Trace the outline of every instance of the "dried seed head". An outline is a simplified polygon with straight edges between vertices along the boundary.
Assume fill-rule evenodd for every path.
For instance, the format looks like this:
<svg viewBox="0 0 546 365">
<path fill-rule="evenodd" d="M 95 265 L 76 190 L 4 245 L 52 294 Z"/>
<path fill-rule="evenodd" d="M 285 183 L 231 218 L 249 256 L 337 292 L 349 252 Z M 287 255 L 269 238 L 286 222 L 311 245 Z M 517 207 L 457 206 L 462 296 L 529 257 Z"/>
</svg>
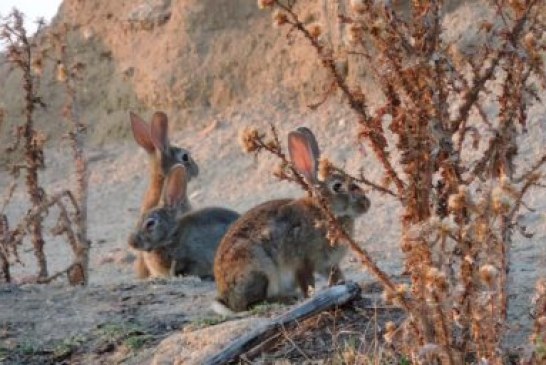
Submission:
<svg viewBox="0 0 546 365">
<path fill-rule="evenodd" d="M 518 197 L 519 193 L 516 187 L 512 182 L 509 177 L 503 174 L 500 178 L 499 180 L 500 184 L 500 187 L 509 195 L 514 198 Z"/>
<path fill-rule="evenodd" d="M 447 291 L 448 287 L 446 275 L 437 268 L 431 266 L 426 274 L 427 286 L 431 289 L 438 289 L 441 293 Z"/>
<path fill-rule="evenodd" d="M 276 10 L 273 15 L 273 20 L 274 26 L 279 27 L 287 23 L 288 21 L 288 17 L 286 13 L 280 10 Z"/>
<path fill-rule="evenodd" d="M 279 179 L 282 180 L 286 178 L 286 175 L 283 164 L 277 164 L 274 169 L 273 171 L 273 175 Z"/>
<path fill-rule="evenodd" d="M 489 226 L 486 222 L 482 221 L 479 221 L 475 226 L 475 236 L 476 240 L 480 243 L 485 243 L 489 235 Z"/>
<path fill-rule="evenodd" d="M 496 278 L 497 278 L 498 274 L 498 270 L 493 265 L 487 264 L 480 267 L 479 271 L 480 275 L 480 278 L 484 284 L 486 284 L 489 288 L 493 287 Z"/>
<path fill-rule="evenodd" d="M 409 288 L 408 284 L 401 284 L 396 287 L 396 293 L 399 295 L 404 296 L 409 292 Z"/>
<path fill-rule="evenodd" d="M 459 194 L 465 197 L 465 200 L 469 198 L 469 187 L 466 185 L 462 184 L 458 186 L 458 194 Z"/>
<path fill-rule="evenodd" d="M 385 24 L 386 26 L 384 19 L 380 18 L 376 18 L 374 22 L 372 24 L 370 28 L 370 33 L 375 36 L 377 36 L 381 34 L 385 29 Z"/>
<path fill-rule="evenodd" d="M 318 173 L 319 179 L 324 180 L 332 173 L 334 169 L 334 165 L 325 157 L 322 157 L 319 162 Z"/>
<path fill-rule="evenodd" d="M 529 32 L 524 36 L 523 41 L 524 45 L 529 49 L 535 49 L 536 47 L 536 39 L 533 33 L 534 32 Z"/>
<path fill-rule="evenodd" d="M 42 58 L 34 58 L 32 64 L 32 69 L 35 74 L 39 76 L 41 76 L 43 73 L 43 63 Z"/>
<path fill-rule="evenodd" d="M 67 71 L 65 66 L 63 63 L 59 62 L 57 65 L 57 79 L 58 81 L 63 83 L 67 81 Z"/>
<path fill-rule="evenodd" d="M 388 321 L 385 326 L 385 329 L 384 338 L 387 343 L 392 343 L 397 328 L 395 323 L 391 321 Z"/>
<path fill-rule="evenodd" d="M 457 223 L 454 220 L 452 216 L 450 216 L 443 219 L 442 220 L 440 226 L 440 230 L 444 233 L 452 233 L 457 231 L 458 227 Z"/>
<path fill-rule="evenodd" d="M 519 0 L 508 0 L 508 3 L 512 8 L 518 17 L 524 13 L 526 9 L 525 1 Z"/>
<path fill-rule="evenodd" d="M 85 40 L 89 40 L 94 34 L 92 29 L 90 28 L 84 28 L 82 32 L 83 37 Z"/>
<path fill-rule="evenodd" d="M 248 153 L 256 151 L 260 149 L 260 145 L 257 143 L 260 137 L 256 128 L 247 127 L 241 132 L 239 140 L 244 151 Z"/>
<path fill-rule="evenodd" d="M 387 289 L 385 289 L 382 294 L 382 297 L 386 305 L 392 305 L 394 301 L 394 299 L 396 295 L 391 291 Z"/>
<path fill-rule="evenodd" d="M 353 346 L 346 345 L 341 354 L 342 359 L 344 364 L 352 364 L 357 363 L 358 356 L 357 349 Z"/>
<path fill-rule="evenodd" d="M 396 328 L 397 328 L 395 323 L 391 321 L 388 321 L 385 326 L 386 333 L 387 332 L 391 332 L 396 330 Z"/>
<path fill-rule="evenodd" d="M 497 187 L 492 190 L 491 199 L 492 207 L 495 213 L 500 214 L 507 214 L 511 207 L 512 203 L 510 198 L 504 190 L 500 187 Z"/>
<path fill-rule="evenodd" d="M 310 34 L 313 38 L 318 38 L 322 33 L 322 26 L 318 23 L 313 23 L 309 25 L 307 29 Z"/>
<path fill-rule="evenodd" d="M 41 132 L 34 132 L 32 136 L 32 145 L 36 147 L 38 150 L 42 150 L 47 140 L 47 136 L 45 133 Z"/>
<path fill-rule="evenodd" d="M 360 25 L 352 23 L 347 27 L 347 31 L 346 38 L 349 45 L 356 45 L 362 41 L 362 28 Z"/>
<path fill-rule="evenodd" d="M 388 174 L 385 174 L 382 179 L 381 182 L 381 186 L 385 188 L 389 188 L 393 181 L 392 176 Z"/>
<path fill-rule="evenodd" d="M 261 10 L 262 9 L 268 8 L 273 6 L 275 1 L 273 0 L 258 0 L 258 6 Z"/>
<path fill-rule="evenodd" d="M 544 278 L 542 278 L 538 280 L 536 284 L 536 291 L 537 295 L 542 296 L 546 295 L 546 279 Z"/>
<path fill-rule="evenodd" d="M 400 245 L 402 252 L 408 252 L 412 249 L 413 245 L 412 241 L 408 239 L 403 237 L 401 241 Z"/>
<path fill-rule="evenodd" d="M 459 212 L 464 208 L 465 204 L 465 197 L 460 194 L 456 193 L 458 194 L 453 194 L 449 196 L 448 203 L 448 207 L 450 211 L 455 212 Z"/>
<path fill-rule="evenodd" d="M 437 229 L 440 227 L 441 223 L 441 221 L 439 217 L 434 215 L 429 218 L 428 224 L 431 229 Z"/>
<path fill-rule="evenodd" d="M 366 12 L 366 5 L 364 0 L 351 0 L 350 3 L 351 9 L 356 12 L 359 13 L 363 13 L 365 10 Z"/>
<path fill-rule="evenodd" d="M 462 316 L 460 311 L 459 308 L 453 308 L 451 312 L 453 321 L 458 327 L 462 328 L 464 327 L 463 322 L 464 320 L 464 316 Z"/>
</svg>

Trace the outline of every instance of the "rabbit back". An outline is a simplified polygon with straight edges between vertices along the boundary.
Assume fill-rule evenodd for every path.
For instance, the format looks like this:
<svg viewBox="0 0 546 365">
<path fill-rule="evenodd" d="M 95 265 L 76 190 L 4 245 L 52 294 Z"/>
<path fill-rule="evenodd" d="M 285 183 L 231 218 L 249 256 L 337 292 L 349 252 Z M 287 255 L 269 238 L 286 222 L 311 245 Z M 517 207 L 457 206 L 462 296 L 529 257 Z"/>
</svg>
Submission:
<svg viewBox="0 0 546 365">
<path fill-rule="evenodd" d="M 332 247 L 326 238 L 326 226 L 319 207 L 310 198 L 295 200 L 289 199 L 266 202 L 254 208 L 242 216 L 230 229 L 223 238 L 217 251 L 214 268 L 219 296 L 219 300 L 235 311 L 245 310 L 252 304 L 265 300 L 291 297 L 297 294 L 298 287 L 305 294 L 309 286 L 314 285 L 313 272 L 326 273 L 341 260 L 347 248 L 340 246 Z"/>
<path fill-rule="evenodd" d="M 178 219 L 178 235 L 177 244 L 172 248 L 171 253 L 172 259 L 176 261 L 176 274 L 181 275 L 195 275 L 204 278 L 213 278 L 213 272 L 214 258 L 219 244 L 228 229 L 239 217 L 238 213 L 230 209 L 218 207 L 209 207 L 189 212 Z"/>
</svg>

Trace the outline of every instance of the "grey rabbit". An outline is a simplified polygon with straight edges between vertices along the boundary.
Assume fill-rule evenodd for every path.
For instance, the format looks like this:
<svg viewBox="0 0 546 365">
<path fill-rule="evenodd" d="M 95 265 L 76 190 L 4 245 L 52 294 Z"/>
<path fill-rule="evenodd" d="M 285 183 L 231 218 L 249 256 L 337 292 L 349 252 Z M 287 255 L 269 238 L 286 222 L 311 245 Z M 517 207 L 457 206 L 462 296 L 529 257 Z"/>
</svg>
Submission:
<svg viewBox="0 0 546 365">
<path fill-rule="evenodd" d="M 174 275 L 194 275 L 204 278 L 213 278 L 213 267 L 215 252 L 220 241 L 230 225 L 239 218 L 239 214 L 229 209 L 217 207 L 210 207 L 196 210 L 180 215 L 179 210 L 179 205 L 184 203 L 186 196 L 187 179 L 185 166 L 178 164 L 171 168 L 166 181 L 164 193 L 164 207 L 154 208 L 145 213 L 141 218 L 138 226 L 129 239 L 130 247 L 147 253 L 147 264 L 152 277 L 164 277 Z"/>
<path fill-rule="evenodd" d="M 140 208 L 140 215 L 155 207 L 159 204 L 164 184 L 165 177 L 174 164 L 182 164 L 186 167 L 188 174 L 188 180 L 198 176 L 199 172 L 198 166 L 192 157 L 190 152 L 186 149 L 171 145 L 168 136 L 168 120 L 167 116 L 164 112 L 158 111 L 153 114 L 150 126 L 137 114 L 130 112 L 130 118 L 133 135 L 136 142 L 147 152 L 149 161 L 149 177 L 150 181 Z M 150 276 L 149 266 L 154 265 L 153 261 L 156 257 L 150 256 L 145 252 L 138 252 L 134 267 L 138 278 L 145 278 Z M 189 202 L 186 198 L 183 204 L 179 204 L 180 214 L 188 211 L 192 208 Z"/>
</svg>

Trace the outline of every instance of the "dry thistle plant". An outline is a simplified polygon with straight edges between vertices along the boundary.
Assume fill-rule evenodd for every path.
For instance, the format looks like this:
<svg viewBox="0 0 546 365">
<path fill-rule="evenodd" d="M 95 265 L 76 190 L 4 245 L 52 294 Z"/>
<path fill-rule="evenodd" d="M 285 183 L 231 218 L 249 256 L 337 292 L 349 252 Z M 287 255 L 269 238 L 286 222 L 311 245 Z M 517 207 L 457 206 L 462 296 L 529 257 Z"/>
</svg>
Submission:
<svg viewBox="0 0 546 365">
<path fill-rule="evenodd" d="M 8 62 L 21 71 L 25 96 L 25 123 L 16 129 L 14 145 L 8 148 L 15 162 L 18 157 L 17 152 L 21 150 L 25 158 L 24 163 L 13 162 L 10 167 L 14 182 L 7 189 L 0 214 L 0 262 L 4 281 L 11 281 L 10 264 L 15 263 L 23 264 L 18 254 L 18 247 L 23 244 L 25 236 L 30 233 L 38 266 L 37 283 L 47 283 L 66 273 L 71 285 L 86 284 L 88 279 L 87 273 L 89 242 L 87 238 L 87 162 L 84 152 L 84 136 L 85 128 L 78 118 L 76 96 L 76 84 L 83 65 L 74 62 L 70 69 L 59 76 L 60 70 L 69 62 L 67 38 L 68 29 L 64 28 L 58 33 L 53 33 L 38 44 L 37 36 L 29 39 L 24 25 L 22 12 L 15 10 L 0 23 L 0 38 L 7 46 Z M 69 123 L 68 139 L 70 140 L 75 163 L 76 181 L 76 193 L 66 190 L 49 196 L 39 184 L 38 170 L 44 168 L 44 153 L 45 135 L 34 129 L 34 112 L 37 105 L 46 106 L 38 94 L 39 82 L 47 60 L 52 50 L 56 51 L 58 81 L 65 85 L 67 100 L 63 114 Z M 59 216 L 56 225 L 49 231 L 54 235 L 64 235 L 74 253 L 74 261 L 69 267 L 53 275 L 48 276 L 47 260 L 44 251 L 44 219 L 50 213 L 53 206 L 57 207 Z M 20 220 L 15 228 L 11 228 L 7 216 L 4 212 L 11 199 L 16 188 L 16 181 L 23 170 L 25 177 L 31 208 Z"/>
<path fill-rule="evenodd" d="M 530 340 L 535 346 L 535 350 L 531 359 L 529 360 L 538 363 L 546 361 L 546 279 L 540 279 L 536 285 L 536 294 L 534 299 L 535 305 L 535 309 L 533 315 L 535 319 L 534 330 Z"/>
<path fill-rule="evenodd" d="M 78 109 L 77 94 L 78 83 L 82 78 L 85 67 L 83 63 L 77 61 L 67 50 L 74 48 L 69 46 L 69 28 L 68 24 L 63 24 L 58 32 L 51 33 L 51 45 L 55 50 L 57 58 L 57 81 L 63 83 L 67 99 L 62 113 L 69 126 L 69 130 L 67 134 L 73 154 L 75 177 L 75 197 L 77 209 L 75 220 L 77 243 L 73 249 L 75 256 L 74 262 L 79 264 L 78 269 L 69 273 L 69 277 L 72 283 L 88 283 L 88 267 L 90 243 L 87 234 L 87 210 L 88 188 L 88 164 L 85 152 L 86 126 L 82 123 Z"/>
<path fill-rule="evenodd" d="M 39 77 L 32 73 L 33 55 L 38 46 L 29 38 L 23 23 L 23 14 L 15 10 L 6 18 L 2 19 L 0 26 L 0 39 L 7 47 L 6 51 L 8 62 L 22 72 L 23 89 L 25 96 L 24 117 L 25 121 L 15 132 L 15 140 L 13 145 L 8 148 L 8 152 L 12 153 L 20 147 L 20 143 L 23 142 L 22 148 L 24 156 L 24 162 L 11 165 L 12 173 L 14 177 L 18 176 L 22 169 L 25 173 L 27 192 L 32 206 L 38 206 L 42 204 L 44 197 L 44 192 L 39 183 L 38 170 L 44 167 L 43 148 L 45 141 L 45 136 L 34 129 L 34 112 L 37 105 L 44 105 L 37 93 Z M 38 278 L 45 278 L 48 274 L 46 258 L 43 249 L 44 244 L 43 233 L 43 223 L 42 216 L 37 216 L 33 221 L 29 222 L 33 245 L 38 267 Z M 6 231 L 7 227 L 2 227 L 2 231 Z M 3 246 L 9 243 L 3 242 Z"/>
<path fill-rule="evenodd" d="M 299 13 L 297 0 L 259 0 L 258 6 L 272 9 L 274 25 L 287 28 L 292 39 L 298 36 L 316 50 L 315 55 L 330 74 L 334 88 L 326 87 L 329 95 L 337 89 L 355 115 L 358 139 L 370 145 L 385 174 L 385 184 L 374 184 L 362 176 L 358 180 L 397 198 L 402 207 L 400 247 L 404 254 L 405 269 L 411 278 L 411 287 L 397 285 L 374 262 L 368 254 L 346 234 L 324 203 L 322 208 L 329 219 L 331 241 L 346 242 L 363 264 L 385 286 L 385 298 L 394 301 L 407 312 L 407 318 L 400 328 L 389 328 L 386 333 L 400 335 L 389 337 L 396 351 L 416 363 L 458 364 L 468 362 L 502 363 L 508 351 L 502 347 L 507 328 L 509 300 L 507 292 L 513 232 L 527 233 L 516 218 L 529 190 L 542 185 L 546 153 L 530 165 L 517 168 L 518 136 L 526 131 L 531 107 L 541 102 L 539 90 L 546 90 L 546 76 L 544 62 L 546 23 L 544 0 L 482 1 L 482 6 L 490 9 L 495 18 L 476 26 L 485 36 L 469 55 L 459 51 L 456 44 L 446 42 L 442 25 L 442 1 L 412 1 L 410 14 L 400 14 L 387 2 L 352 0 L 333 22 L 344 26 L 347 32 L 335 47 L 322 35 L 329 30 L 316 23 L 306 24 Z M 275 130 L 271 140 L 257 130 L 248 130 L 242 135 L 246 152 L 268 151 L 278 156 L 282 162 L 275 174 L 279 178 L 295 181 L 311 194 L 320 198 L 291 167 L 281 150 Z M 357 80 L 350 80 L 341 64 L 349 53 L 355 62 L 367 65 L 382 93 L 384 104 L 373 109 L 368 106 L 366 93 Z M 400 158 L 396 161 L 388 152 L 390 147 L 398 150 Z M 324 173 L 336 168 L 325 162 Z M 385 127 L 393 133 L 394 139 L 388 138 Z M 333 0 L 334 6 L 346 2 Z"/>
</svg>

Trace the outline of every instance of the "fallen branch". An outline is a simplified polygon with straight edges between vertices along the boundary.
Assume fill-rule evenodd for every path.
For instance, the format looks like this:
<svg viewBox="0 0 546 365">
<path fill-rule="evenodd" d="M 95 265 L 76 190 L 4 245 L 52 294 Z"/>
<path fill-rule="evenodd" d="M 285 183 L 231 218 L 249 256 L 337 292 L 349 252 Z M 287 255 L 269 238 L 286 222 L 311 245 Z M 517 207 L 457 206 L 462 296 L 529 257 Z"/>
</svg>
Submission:
<svg viewBox="0 0 546 365">
<path fill-rule="evenodd" d="M 66 274 L 69 278 L 70 281 L 70 275 L 72 271 L 80 266 L 81 266 L 81 264 L 76 262 L 77 263 L 72 263 L 70 266 L 65 269 L 58 272 L 52 275 L 47 278 L 37 278 L 36 283 L 41 284 L 47 284 L 53 281 L 61 276 Z"/>
<path fill-rule="evenodd" d="M 300 305 L 281 315 L 273 319 L 269 322 L 227 345 L 222 351 L 206 359 L 204 364 L 209 365 L 224 364 L 234 360 L 241 355 L 288 326 L 293 323 L 307 318 L 323 311 L 346 303 L 356 298 L 360 295 L 360 287 L 355 283 L 349 283 L 347 284 L 334 286 L 318 293 L 314 297 L 307 300 Z"/>
</svg>

